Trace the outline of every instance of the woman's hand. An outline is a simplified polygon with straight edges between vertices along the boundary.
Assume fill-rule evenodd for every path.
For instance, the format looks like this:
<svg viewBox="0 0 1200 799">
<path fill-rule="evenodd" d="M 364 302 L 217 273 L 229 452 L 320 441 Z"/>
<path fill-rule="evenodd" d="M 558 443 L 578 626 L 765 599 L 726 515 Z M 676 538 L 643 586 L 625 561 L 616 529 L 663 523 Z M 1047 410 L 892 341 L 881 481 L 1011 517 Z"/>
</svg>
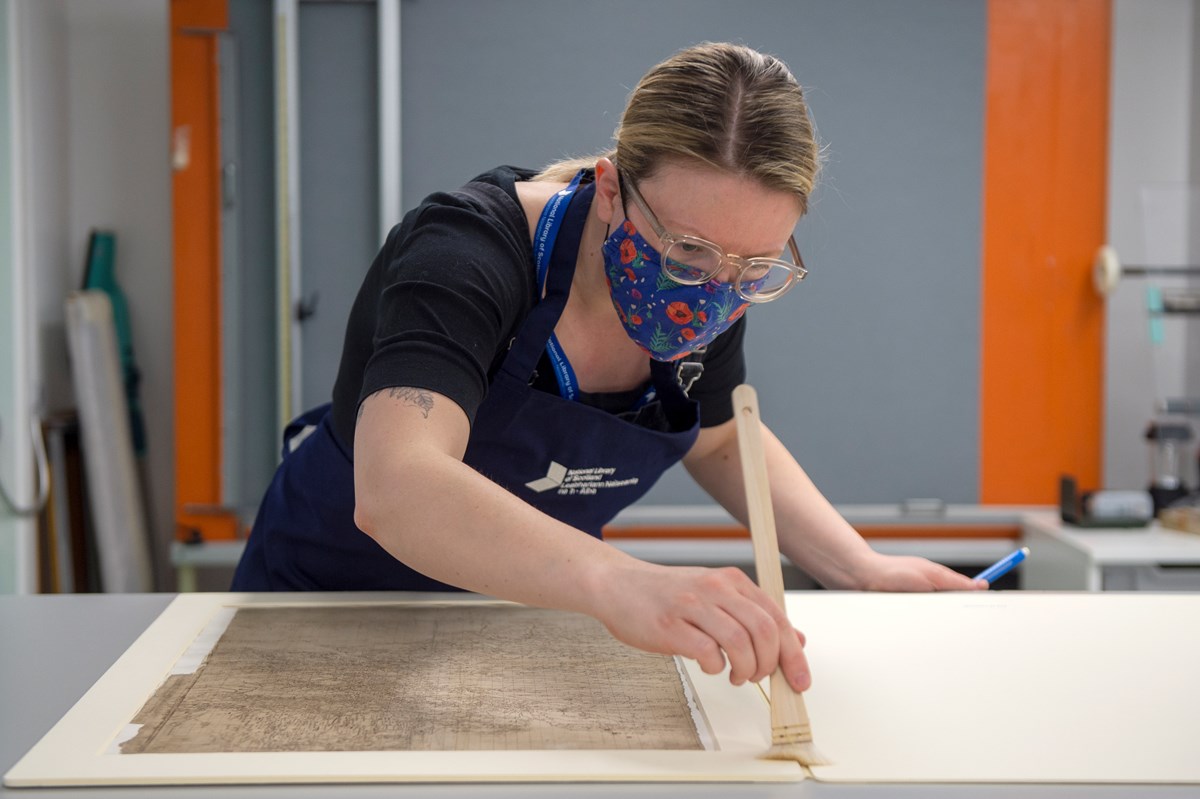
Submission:
<svg viewBox="0 0 1200 799">
<path fill-rule="evenodd" d="M 708 675 L 721 673 L 728 658 L 731 683 L 737 685 L 766 678 L 779 666 L 794 690 L 804 691 L 812 684 L 804 649 L 805 637 L 791 626 L 783 610 L 742 571 L 733 567 L 717 569 L 660 566 L 639 562 L 623 564 L 605 572 L 604 585 L 598 586 L 596 615 L 616 639 L 643 650 L 693 658 Z"/>
<path fill-rule="evenodd" d="M 904 592 L 918 592 L 987 589 L 987 582 L 973 580 L 946 567 L 922 558 L 906 556 L 889 556 L 876 554 L 861 565 L 858 570 L 859 589 L 871 591 Z"/>
</svg>

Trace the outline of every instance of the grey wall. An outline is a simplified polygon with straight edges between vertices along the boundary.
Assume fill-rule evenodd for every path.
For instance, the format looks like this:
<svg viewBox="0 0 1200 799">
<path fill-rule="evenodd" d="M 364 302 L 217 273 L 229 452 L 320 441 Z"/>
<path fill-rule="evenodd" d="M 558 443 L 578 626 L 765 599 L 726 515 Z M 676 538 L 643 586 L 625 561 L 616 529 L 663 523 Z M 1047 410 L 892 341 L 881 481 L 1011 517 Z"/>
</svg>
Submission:
<svg viewBox="0 0 1200 799">
<path fill-rule="evenodd" d="M 757 308 L 750 314 L 750 381 L 758 387 L 764 417 L 835 502 L 889 502 L 922 495 L 969 503 L 978 500 L 981 168 L 986 9 L 983 0 L 737 0 L 584 1 L 580 0 L 406 0 L 402 5 L 403 176 L 405 208 L 432 191 L 457 185 L 498 163 L 538 166 L 560 157 L 605 149 L 630 89 L 648 68 L 680 47 L 708 39 L 742 42 L 782 57 L 805 87 L 828 158 L 811 212 L 798 228 L 797 239 L 812 271 L 808 280 L 777 305 Z M 704 502 L 704 496 L 679 469 L 651 492 L 650 503 Z"/>
<path fill-rule="evenodd" d="M 301 281 L 305 297 L 315 298 L 315 313 L 302 324 L 302 406 L 309 408 L 329 401 L 341 351 L 346 319 L 360 283 L 378 249 L 378 151 L 376 7 L 373 3 L 317 2 L 307 0 L 299 5 L 298 25 L 301 252 Z M 230 0 L 229 28 L 237 50 L 237 241 L 237 326 L 241 331 L 237 351 L 238 391 L 228 399 L 233 410 L 227 424 L 237 426 L 232 441 L 238 449 L 230 465 L 234 483 L 225 489 L 226 500 L 241 509 L 243 521 L 250 522 L 278 462 L 283 420 L 277 419 L 275 183 L 273 8 L 261 0 Z"/>
<path fill-rule="evenodd" d="M 759 390 L 764 416 L 834 502 L 892 502 L 919 495 L 966 503 L 978 500 L 981 174 L 986 8 L 985 0 L 623 0 L 405 0 L 402 4 L 402 174 L 405 208 L 503 162 L 530 167 L 607 148 L 628 93 L 645 70 L 677 49 L 704 40 L 736 40 L 783 57 L 805 87 L 826 151 L 825 169 L 810 212 L 796 232 L 811 276 L 781 303 L 754 309 L 750 316 L 750 379 Z M 380 243 L 375 229 L 375 110 L 369 64 L 375 57 L 373 5 L 308 2 L 300 4 L 303 269 L 306 291 L 319 291 L 318 313 L 304 329 L 304 402 L 309 406 L 328 399 L 351 297 Z M 648 502 L 686 504 L 707 499 L 679 468 L 653 491 Z M 246 54 L 254 41 L 269 49 L 269 26 L 247 23 L 256 0 L 233 0 L 234 23 Z M 242 234 L 268 250 L 271 231 L 245 223 Z M 265 163 L 245 163 L 241 175 L 271 174 Z"/>
<path fill-rule="evenodd" d="M 225 496 L 242 510 L 243 518 L 250 521 L 278 463 L 280 423 L 277 417 L 276 308 L 275 176 L 273 16 L 272 4 L 261 0 L 229 0 L 229 25 L 237 56 L 236 107 L 237 131 L 236 261 L 237 327 L 242 333 L 238 341 L 237 415 L 225 423 L 235 427 L 238 450 L 231 463 L 234 484 L 225 487 Z"/>
<path fill-rule="evenodd" d="M 305 409 L 330 401 L 340 355 L 347 317 L 360 284 L 381 243 L 378 239 L 378 114 L 376 110 L 378 75 L 376 9 L 373 3 L 306 2 L 299 5 L 298 26 L 301 223 L 301 280 L 305 296 L 316 296 L 315 314 L 302 325 L 302 398 Z"/>
</svg>

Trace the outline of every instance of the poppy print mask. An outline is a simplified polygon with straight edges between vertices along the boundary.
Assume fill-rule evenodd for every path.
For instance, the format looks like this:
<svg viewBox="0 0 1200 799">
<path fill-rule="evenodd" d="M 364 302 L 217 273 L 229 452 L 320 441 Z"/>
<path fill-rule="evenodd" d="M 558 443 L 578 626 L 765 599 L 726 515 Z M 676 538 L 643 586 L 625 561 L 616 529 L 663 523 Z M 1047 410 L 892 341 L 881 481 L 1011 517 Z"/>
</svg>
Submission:
<svg viewBox="0 0 1200 799">
<path fill-rule="evenodd" d="M 655 360 L 664 361 L 676 360 L 710 343 L 739 318 L 750 304 L 738 295 L 732 284 L 713 281 L 697 286 L 680 284 L 663 273 L 659 254 L 627 220 L 605 240 L 602 250 L 612 302 L 629 336 Z"/>
</svg>

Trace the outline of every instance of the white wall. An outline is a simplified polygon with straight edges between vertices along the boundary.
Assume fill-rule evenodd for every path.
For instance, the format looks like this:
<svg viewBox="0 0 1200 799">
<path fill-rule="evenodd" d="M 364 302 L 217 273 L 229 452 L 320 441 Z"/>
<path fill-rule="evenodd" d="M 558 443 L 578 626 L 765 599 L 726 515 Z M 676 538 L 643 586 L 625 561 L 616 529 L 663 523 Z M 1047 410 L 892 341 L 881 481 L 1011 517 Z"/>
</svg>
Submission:
<svg viewBox="0 0 1200 799">
<path fill-rule="evenodd" d="M 64 0 L 17 0 L 14 4 L 20 29 L 20 123 L 22 131 L 22 157 L 26 177 L 21 200 L 25 213 L 25 272 L 31 281 L 36 319 L 34 334 L 35 357 L 29 376 L 32 391 L 43 411 L 74 405 L 66 369 L 63 299 L 68 291 L 67 270 L 68 171 L 67 167 L 68 125 L 66 6 Z"/>
<path fill-rule="evenodd" d="M 33 507 L 34 490 L 31 469 L 31 444 L 28 433 L 32 407 L 28 381 L 21 379 L 30 360 L 30 319 L 26 275 L 17 268 L 20 250 L 19 235 L 21 228 L 18 208 L 19 150 L 20 132 L 18 122 L 16 91 L 20 66 L 16 48 L 18 28 L 12 2 L 0 0 L 0 167 L 0 484 L 9 500 L 21 507 Z M 34 557 L 35 526 L 31 518 L 18 515 L 5 503 L 0 503 L 0 593 L 27 592 L 33 590 L 36 563 Z"/>
<path fill-rule="evenodd" d="M 36 313 L 36 360 L 28 380 L 43 411 L 76 406 L 67 366 L 64 300 L 81 282 L 89 232 L 93 228 L 113 229 L 117 236 L 117 274 L 129 301 L 135 353 L 143 376 L 141 394 L 147 427 L 148 524 L 161 552 L 173 534 L 173 356 L 171 184 L 168 151 L 170 119 L 169 21 L 168 0 L 16 0 L 21 34 L 23 156 L 30 176 L 22 202 L 28 210 L 28 251 L 23 268 L 32 280 Z M 159 572 L 166 575 L 164 558 L 159 558 Z"/>
<path fill-rule="evenodd" d="M 62 232 L 66 218 L 66 68 L 65 6 L 61 0 L 9 0 L 6 5 L 9 30 L 5 55 L 10 102 L 13 169 L 5 186 L 12 198 L 12 243 L 2 255 L 10 259 L 12 316 L 7 316 L 12 334 L 12 385 L 6 393 L 10 404 L 5 410 L 3 451 L 5 484 L 18 502 L 26 504 L 32 499 L 32 452 L 28 441 L 29 416 L 61 405 L 48 402 L 52 394 L 62 395 L 65 357 L 47 353 L 42 327 L 54 324 L 48 299 L 59 285 L 66 248 Z M 0 582 L 4 589 L 22 592 L 36 590 L 33 521 L 8 519 L 3 526 L 6 537 L 6 571 Z M 58 328 L 62 328 L 62 311 L 58 310 Z M 54 382 L 54 392 L 46 387 Z"/>
<path fill-rule="evenodd" d="M 173 259 L 169 146 L 170 115 L 169 0 L 67 0 L 69 120 L 68 165 L 70 185 L 68 209 L 69 252 L 68 271 L 70 286 L 80 283 L 90 229 L 100 227 L 115 230 L 117 275 L 128 300 L 136 360 L 142 373 L 141 400 L 148 440 L 144 466 L 148 526 L 161 557 L 174 529 Z M 165 574 L 166 560 L 159 556 L 158 573 Z"/>
<path fill-rule="evenodd" d="M 1192 55 L 1191 84 L 1192 98 L 1191 106 L 1190 183 L 1200 187 L 1200 95 L 1200 34 L 1200 0 L 1195 0 L 1193 7 L 1193 19 L 1191 51 Z M 1193 335 L 1189 337 L 1187 348 L 1187 360 L 1188 394 L 1192 397 L 1200 397 L 1200 333 L 1194 333 L 1200 326 L 1200 319 L 1193 328 Z M 1191 288 L 1200 289 L 1200 278 L 1191 278 Z M 1200 253 L 1194 253 L 1196 262 L 1200 262 Z M 1199 427 L 1200 420 L 1196 420 Z"/>
<path fill-rule="evenodd" d="M 1143 233 L 1142 189 L 1149 184 L 1200 181 L 1200 125 L 1198 61 L 1196 50 L 1200 43 L 1200 0 L 1114 0 L 1110 126 L 1108 240 L 1126 264 L 1146 264 L 1148 246 Z M 1200 320 L 1167 319 L 1163 347 L 1155 348 L 1150 344 L 1144 295 L 1146 278 L 1124 278 L 1107 303 L 1104 480 L 1108 488 L 1143 488 L 1149 479 L 1148 449 L 1142 435 L 1159 399 L 1200 393 L 1200 342 L 1192 342 L 1190 357 L 1185 341 L 1196 338 Z"/>
</svg>

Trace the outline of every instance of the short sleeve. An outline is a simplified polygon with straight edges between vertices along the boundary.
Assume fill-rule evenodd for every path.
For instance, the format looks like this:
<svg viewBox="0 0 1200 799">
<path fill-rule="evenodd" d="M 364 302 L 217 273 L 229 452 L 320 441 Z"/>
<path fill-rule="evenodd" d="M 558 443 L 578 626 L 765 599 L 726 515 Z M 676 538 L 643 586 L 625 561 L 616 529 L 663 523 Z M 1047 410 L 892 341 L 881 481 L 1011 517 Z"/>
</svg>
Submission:
<svg viewBox="0 0 1200 799">
<path fill-rule="evenodd" d="M 352 449 L 358 405 L 367 397 L 391 386 L 412 386 L 440 393 L 459 405 L 472 423 L 487 392 L 489 372 L 536 299 L 532 251 L 526 219 L 515 193 L 514 182 L 527 176 L 503 167 L 457 191 L 432 194 L 393 229 L 362 284 L 350 314 L 333 399 L 332 418 L 335 431 L 347 449 Z"/>
<path fill-rule="evenodd" d="M 691 398 L 699 402 L 701 427 L 713 427 L 733 419 L 732 391 L 746 379 L 746 366 L 744 354 L 744 344 L 747 314 L 743 314 L 741 318 L 719 336 L 710 346 L 703 360 L 704 370 L 689 392 Z"/>
</svg>

